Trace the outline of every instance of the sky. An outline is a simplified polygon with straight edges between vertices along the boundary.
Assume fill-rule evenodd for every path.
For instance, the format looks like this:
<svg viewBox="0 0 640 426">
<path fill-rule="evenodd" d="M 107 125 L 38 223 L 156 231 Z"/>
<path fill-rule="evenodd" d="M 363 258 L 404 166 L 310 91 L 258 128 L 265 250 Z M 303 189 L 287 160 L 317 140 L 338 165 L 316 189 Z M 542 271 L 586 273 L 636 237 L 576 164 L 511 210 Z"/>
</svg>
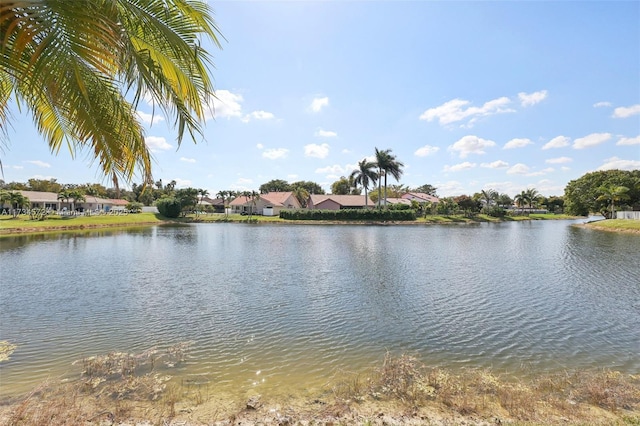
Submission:
<svg viewBox="0 0 640 426">
<path fill-rule="evenodd" d="M 209 1 L 224 38 L 221 51 L 206 41 L 204 47 L 212 54 L 215 67 L 211 70 L 218 98 L 197 144 L 186 138 L 178 148 L 176 128 L 156 111 L 151 124 L 152 106 L 140 103 L 139 118 L 145 123 L 147 144 L 153 152 L 153 178 L 177 182 L 177 186 L 207 189 L 213 196 L 220 190 L 255 190 L 272 179 L 315 181 L 329 191 L 332 182 L 349 175 L 363 158 L 372 158 L 376 148 L 389 150 L 405 165 L 399 183 L 413 188 L 427 183 L 436 187 L 438 196 L 470 195 L 489 188 L 511 196 L 532 187 L 544 196 L 562 195 L 568 182 L 592 171 L 613 169 L 640 170 L 640 2 L 516 1 L 437 2 L 425 1 Z M 27 112 L 14 110 L 8 141 L 0 152 L 6 182 L 56 178 L 59 183 L 99 183 L 110 186 L 88 154 L 51 153 Z"/>
</svg>

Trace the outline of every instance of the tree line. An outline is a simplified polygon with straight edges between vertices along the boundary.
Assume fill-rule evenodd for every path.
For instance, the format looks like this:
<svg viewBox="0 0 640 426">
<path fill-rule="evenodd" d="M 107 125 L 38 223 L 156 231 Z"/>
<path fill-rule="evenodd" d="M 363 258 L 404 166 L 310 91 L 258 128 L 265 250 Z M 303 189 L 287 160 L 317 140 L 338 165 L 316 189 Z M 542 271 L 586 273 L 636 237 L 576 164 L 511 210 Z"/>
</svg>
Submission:
<svg viewBox="0 0 640 426">
<path fill-rule="evenodd" d="M 512 198 L 507 194 L 491 189 L 482 190 L 474 194 L 440 198 L 439 203 L 411 203 L 418 214 L 449 214 L 462 213 L 468 215 L 483 213 L 495 216 L 505 215 L 505 209 L 515 205 L 522 214 L 535 209 L 544 209 L 554 213 L 565 213 L 578 216 L 585 216 L 591 213 L 601 214 L 607 218 L 615 217 L 615 212 L 623 209 L 640 211 L 640 170 L 627 171 L 611 170 L 592 172 L 568 183 L 563 196 L 544 197 L 534 187 L 523 190 Z M 157 205 L 160 200 L 173 205 L 174 211 L 179 204 L 180 215 L 190 211 L 206 210 L 201 203 L 210 195 L 207 189 L 177 188 L 175 179 L 164 183 L 161 178 L 152 185 L 133 184 L 131 190 L 121 190 L 117 188 L 108 188 L 98 183 L 74 184 L 62 184 L 54 180 L 29 179 L 26 183 L 0 181 L 0 204 L 7 203 L 17 209 L 29 203 L 17 190 L 39 191 L 56 193 L 61 201 L 73 204 L 84 202 L 87 195 L 105 198 L 122 198 L 130 201 L 132 210 L 145 205 Z M 359 194 L 364 190 L 365 195 L 378 205 L 386 205 L 387 198 L 398 198 L 409 191 L 437 196 L 437 187 L 427 184 L 412 188 L 401 184 L 389 184 L 384 177 L 385 172 L 398 180 L 402 173 L 402 164 L 387 150 L 376 149 L 376 154 L 382 158 L 383 162 L 363 160 L 358 163 L 358 167 L 347 177 L 342 177 L 332 184 L 332 194 Z M 256 203 L 262 193 L 292 191 L 304 208 L 311 194 L 326 194 L 321 185 L 311 181 L 299 181 L 291 183 L 281 179 L 275 179 L 260 185 L 258 191 L 244 191 L 222 190 L 215 194 L 225 207 L 238 196 L 244 196 Z"/>
</svg>

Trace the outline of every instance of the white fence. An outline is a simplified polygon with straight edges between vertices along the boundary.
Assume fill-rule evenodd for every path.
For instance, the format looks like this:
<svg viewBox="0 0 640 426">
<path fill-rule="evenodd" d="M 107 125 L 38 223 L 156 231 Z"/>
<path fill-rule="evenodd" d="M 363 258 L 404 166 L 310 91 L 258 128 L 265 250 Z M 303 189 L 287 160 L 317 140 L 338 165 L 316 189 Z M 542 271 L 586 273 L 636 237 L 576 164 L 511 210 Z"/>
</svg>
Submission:
<svg viewBox="0 0 640 426">
<path fill-rule="evenodd" d="M 616 213 L 616 218 L 619 219 L 623 219 L 640 220 L 640 211 L 619 211 L 617 212 Z"/>
</svg>

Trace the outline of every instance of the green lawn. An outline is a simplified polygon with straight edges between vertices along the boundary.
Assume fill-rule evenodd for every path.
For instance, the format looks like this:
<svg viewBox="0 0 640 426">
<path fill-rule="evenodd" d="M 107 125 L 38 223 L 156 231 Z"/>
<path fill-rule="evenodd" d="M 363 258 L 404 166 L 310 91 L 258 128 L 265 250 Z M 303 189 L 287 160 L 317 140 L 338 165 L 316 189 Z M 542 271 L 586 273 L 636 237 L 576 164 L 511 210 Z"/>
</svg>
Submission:
<svg viewBox="0 0 640 426">
<path fill-rule="evenodd" d="M 190 215 L 184 218 L 167 219 L 157 214 L 149 213 L 140 213 L 138 214 L 62 217 L 55 215 L 50 216 L 43 220 L 31 220 L 28 216 L 22 215 L 15 219 L 10 216 L 0 216 L 0 235 L 8 235 L 26 232 L 47 232 L 65 230 L 146 225 L 151 225 L 169 222 L 176 223 L 219 223 L 223 222 L 246 223 L 250 217 L 237 214 L 223 215 L 225 214 Z M 575 219 L 575 217 L 565 215 L 543 214 L 532 214 L 528 216 L 510 216 L 500 219 L 484 215 L 478 215 L 471 218 L 460 215 L 445 216 L 431 215 L 419 218 L 414 222 L 404 222 L 408 224 L 418 224 L 423 223 L 444 224 L 539 220 Z M 586 225 L 586 226 L 603 229 L 640 231 L 640 221 L 628 220 L 605 220 Z M 293 221 L 281 219 L 277 216 L 259 216 L 255 215 L 250 218 L 252 223 L 297 223 L 301 224 L 322 223 L 313 221 Z M 362 223 L 357 220 L 353 223 Z"/>
<path fill-rule="evenodd" d="M 11 233 L 11 231 L 22 232 L 28 231 L 33 232 L 61 229 L 78 228 L 137 225 L 162 223 L 164 219 L 160 216 L 152 213 L 141 213 L 137 214 L 115 215 L 73 216 L 67 216 L 63 217 L 55 215 L 48 216 L 45 220 L 31 220 L 27 215 L 21 215 L 15 219 L 8 215 L 0 216 L 0 232 L 5 233 Z"/>
<path fill-rule="evenodd" d="M 586 226 L 595 229 L 616 230 L 631 231 L 640 232 L 640 220 L 616 219 L 610 219 L 608 220 L 604 220 L 593 222 L 586 224 Z"/>
</svg>

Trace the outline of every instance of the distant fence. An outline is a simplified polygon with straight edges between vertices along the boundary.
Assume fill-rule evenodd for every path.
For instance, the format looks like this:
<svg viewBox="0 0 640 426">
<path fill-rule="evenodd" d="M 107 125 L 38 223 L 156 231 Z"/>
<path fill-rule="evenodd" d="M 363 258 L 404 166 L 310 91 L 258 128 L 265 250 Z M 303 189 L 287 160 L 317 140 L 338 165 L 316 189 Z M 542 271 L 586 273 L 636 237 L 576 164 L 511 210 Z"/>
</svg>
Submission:
<svg viewBox="0 0 640 426">
<path fill-rule="evenodd" d="M 616 218 L 619 219 L 623 219 L 640 220 L 640 211 L 619 211 L 617 212 L 616 213 Z"/>
</svg>

